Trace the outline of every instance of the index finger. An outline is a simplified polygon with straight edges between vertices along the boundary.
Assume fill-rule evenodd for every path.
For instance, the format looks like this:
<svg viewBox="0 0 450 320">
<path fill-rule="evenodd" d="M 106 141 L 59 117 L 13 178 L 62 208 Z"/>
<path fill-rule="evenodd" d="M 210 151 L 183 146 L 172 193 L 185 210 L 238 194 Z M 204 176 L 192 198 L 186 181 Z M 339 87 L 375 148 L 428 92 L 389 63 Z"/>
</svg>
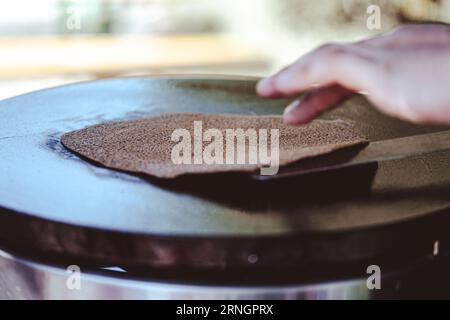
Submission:
<svg viewBox="0 0 450 320">
<path fill-rule="evenodd" d="M 367 48 L 351 44 L 347 45 L 328 44 L 321 47 L 302 57 L 295 63 L 271 77 L 266 78 L 260 81 L 257 86 L 257 91 L 259 95 L 266 97 L 289 96 L 294 95 L 315 87 L 324 87 L 337 84 L 351 91 L 370 91 L 376 71 L 376 57 L 372 56 Z"/>
</svg>

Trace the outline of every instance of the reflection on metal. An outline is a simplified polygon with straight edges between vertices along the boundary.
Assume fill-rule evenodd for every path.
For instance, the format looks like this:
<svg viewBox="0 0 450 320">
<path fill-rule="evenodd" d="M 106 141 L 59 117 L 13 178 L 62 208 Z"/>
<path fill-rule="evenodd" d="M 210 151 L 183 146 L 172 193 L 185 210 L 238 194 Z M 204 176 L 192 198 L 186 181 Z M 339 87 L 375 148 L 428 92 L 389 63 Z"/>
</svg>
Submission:
<svg viewBox="0 0 450 320">
<path fill-rule="evenodd" d="M 189 284 L 175 284 L 166 282 L 135 280 L 104 275 L 100 273 L 81 273 L 81 289 L 68 289 L 66 284 L 69 275 L 64 269 L 37 263 L 15 257 L 4 251 L 0 251 L 0 299 L 365 299 L 369 298 L 369 292 L 366 287 L 365 279 L 309 285 L 305 286 L 300 285 L 296 286 L 289 285 L 281 286 L 248 286 L 244 287 Z"/>
</svg>

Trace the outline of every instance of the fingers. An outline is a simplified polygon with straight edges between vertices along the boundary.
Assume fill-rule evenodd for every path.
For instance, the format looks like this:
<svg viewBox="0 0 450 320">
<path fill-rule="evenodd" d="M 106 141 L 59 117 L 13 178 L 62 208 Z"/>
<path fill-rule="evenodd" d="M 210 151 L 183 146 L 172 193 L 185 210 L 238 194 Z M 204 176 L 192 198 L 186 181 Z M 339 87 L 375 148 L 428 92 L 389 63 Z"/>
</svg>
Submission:
<svg viewBox="0 0 450 320">
<path fill-rule="evenodd" d="M 293 66 L 291 65 L 287 65 L 289 66 L 284 67 L 274 75 L 270 77 L 265 78 L 258 82 L 257 86 L 256 87 L 257 93 L 261 96 L 267 98 L 277 98 L 282 97 L 285 95 L 281 92 L 276 89 L 275 85 L 274 80 L 276 76 L 283 73 L 287 70 Z"/>
<path fill-rule="evenodd" d="M 285 110 L 284 115 L 284 121 L 289 124 L 303 124 L 308 122 L 317 116 L 325 110 L 335 106 L 350 97 L 354 93 L 340 86 L 335 85 L 328 87 L 318 89 L 307 94 L 299 100 L 296 100 L 289 105 Z"/>
<path fill-rule="evenodd" d="M 336 84 L 353 91 L 369 91 L 371 82 L 373 82 L 373 75 L 376 71 L 374 60 L 375 59 L 365 47 L 350 44 L 344 45 L 329 44 L 321 47 L 301 58 L 295 63 L 271 77 L 264 79 L 257 84 L 257 93 L 264 97 L 270 97 L 291 96 L 315 87 L 324 87 Z"/>
</svg>

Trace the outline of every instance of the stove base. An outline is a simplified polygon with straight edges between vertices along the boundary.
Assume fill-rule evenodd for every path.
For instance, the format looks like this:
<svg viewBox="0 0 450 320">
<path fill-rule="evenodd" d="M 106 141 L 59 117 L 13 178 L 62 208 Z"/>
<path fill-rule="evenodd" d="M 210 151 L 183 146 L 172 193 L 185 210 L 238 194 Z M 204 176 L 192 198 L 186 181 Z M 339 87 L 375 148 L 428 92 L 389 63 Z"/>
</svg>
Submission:
<svg viewBox="0 0 450 320">
<path fill-rule="evenodd" d="M 129 279 L 94 273 L 81 272 L 79 276 L 61 268 L 38 263 L 16 257 L 0 250 L 0 299 L 177 299 L 221 299 L 225 300 L 272 299 L 367 299 L 371 296 L 364 279 L 359 279 L 312 285 L 258 286 L 247 286 L 243 287 L 190 284 L 180 284 L 164 282 Z"/>
</svg>

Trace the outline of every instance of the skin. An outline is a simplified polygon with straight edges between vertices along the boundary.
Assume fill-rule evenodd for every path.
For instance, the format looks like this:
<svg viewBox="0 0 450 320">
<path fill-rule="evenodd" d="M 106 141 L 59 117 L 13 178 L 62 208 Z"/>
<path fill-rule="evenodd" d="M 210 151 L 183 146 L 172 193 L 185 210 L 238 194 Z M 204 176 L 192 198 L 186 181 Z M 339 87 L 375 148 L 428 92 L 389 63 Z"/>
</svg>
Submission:
<svg viewBox="0 0 450 320">
<path fill-rule="evenodd" d="M 290 124 L 305 124 L 324 111 L 339 104 L 357 92 L 366 94 L 369 101 L 380 111 L 403 120 L 417 123 L 450 124 L 450 27 L 443 25 L 415 25 L 401 27 L 389 33 L 355 43 L 341 44 L 326 44 L 301 57 L 295 62 L 274 75 L 261 80 L 257 86 L 257 92 L 260 96 L 268 98 L 286 97 L 306 93 L 302 98 L 293 102 L 285 109 L 284 120 Z"/>
</svg>

